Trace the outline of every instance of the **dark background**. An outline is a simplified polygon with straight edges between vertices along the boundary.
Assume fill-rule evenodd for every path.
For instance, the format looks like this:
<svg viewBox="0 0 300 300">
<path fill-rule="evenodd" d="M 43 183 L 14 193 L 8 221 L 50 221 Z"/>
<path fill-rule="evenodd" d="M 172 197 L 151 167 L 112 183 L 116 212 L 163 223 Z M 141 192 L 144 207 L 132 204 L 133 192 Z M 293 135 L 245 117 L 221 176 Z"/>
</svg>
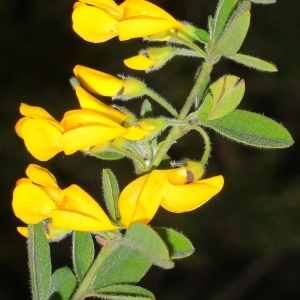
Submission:
<svg viewBox="0 0 300 300">
<path fill-rule="evenodd" d="M 251 29 L 241 51 L 274 62 L 279 69 L 278 73 L 268 74 L 241 67 L 229 61 L 222 60 L 213 71 L 214 80 L 227 72 L 241 77 L 246 80 L 246 93 L 241 108 L 264 114 L 282 123 L 291 133 L 296 141 L 294 147 L 282 150 L 263 150 L 246 147 L 223 138 L 212 132 L 213 152 L 206 176 L 224 174 L 225 186 L 221 194 L 199 209 L 189 213 L 176 215 L 160 210 L 151 224 L 176 228 L 190 238 L 197 251 L 187 259 L 177 262 L 175 269 L 166 271 L 153 268 L 140 284 L 150 289 L 158 299 L 253 300 L 300 299 L 300 244 L 299 125 L 299 20 L 300 2 L 296 0 L 279 0 L 276 5 L 253 5 Z M 131 163 L 126 160 L 108 163 L 78 154 L 70 156 L 60 154 L 48 162 L 37 162 L 26 150 L 22 140 L 14 133 L 14 125 L 20 117 L 18 110 L 21 102 L 43 107 L 59 120 L 65 111 L 77 107 L 77 101 L 68 81 L 76 64 L 81 64 L 113 74 L 128 74 L 145 78 L 146 83 L 172 102 L 179 110 L 192 85 L 192 80 L 199 62 L 191 58 L 176 58 L 160 71 L 148 74 L 125 69 L 122 60 L 136 54 L 139 49 L 146 46 L 140 39 L 119 43 L 117 38 L 101 44 L 86 43 L 71 30 L 71 16 L 73 0 L 0 0 L 0 120 L 1 194 L 0 241 L 0 299 L 30 299 L 26 242 L 14 229 L 22 223 L 12 214 L 11 201 L 15 181 L 23 176 L 28 163 L 38 163 L 53 172 L 62 188 L 72 183 L 77 183 L 101 202 L 101 169 L 109 166 L 117 175 L 122 188 L 133 176 Z M 206 29 L 207 17 L 214 12 L 217 1 L 201 0 L 190 1 L 170 0 L 157 0 L 153 2 L 164 8 L 179 20 L 186 20 Z M 184 137 L 170 152 L 172 159 L 187 157 L 197 159 L 201 157 L 203 143 L 195 133 Z M 70 265 L 70 239 L 51 244 L 54 268 Z M 141 99 L 128 102 L 128 107 L 138 110 Z M 154 106 L 156 115 L 163 113 L 158 106 Z"/>
</svg>

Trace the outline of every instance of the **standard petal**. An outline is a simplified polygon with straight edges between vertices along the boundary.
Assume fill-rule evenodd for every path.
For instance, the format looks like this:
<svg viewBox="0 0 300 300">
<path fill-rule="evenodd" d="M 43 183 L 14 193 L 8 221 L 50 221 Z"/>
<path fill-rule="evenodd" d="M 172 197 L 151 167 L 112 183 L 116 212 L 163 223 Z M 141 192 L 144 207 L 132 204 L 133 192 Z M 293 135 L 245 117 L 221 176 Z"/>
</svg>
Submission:
<svg viewBox="0 0 300 300">
<path fill-rule="evenodd" d="M 36 106 L 31 106 L 21 102 L 20 109 L 21 114 L 27 117 L 28 117 L 36 119 L 42 119 L 47 121 L 54 126 L 59 130 L 62 131 L 63 129 L 62 125 L 50 115 L 47 111 L 40 107 Z"/>
<path fill-rule="evenodd" d="M 73 24 L 73 28 L 76 33 L 85 40 L 91 42 L 95 43 L 104 42 L 118 35 L 116 28 L 116 24 L 118 23 L 118 20 L 112 16 L 102 10 L 92 6 L 80 5 L 75 8 L 72 15 Z"/>
<path fill-rule="evenodd" d="M 126 115 L 110 106 L 106 105 L 91 95 L 87 92 L 80 86 L 76 86 L 76 93 L 79 100 L 80 105 L 82 109 L 91 109 L 96 111 L 100 113 L 104 116 L 118 123 L 118 124 L 122 124 L 126 119 Z"/>
<path fill-rule="evenodd" d="M 153 171 L 149 174 L 143 176 L 133 181 L 128 185 L 124 188 L 120 195 L 118 203 L 119 208 L 121 217 L 121 223 L 126 227 L 135 222 L 140 222 L 146 224 L 150 222 L 154 216 L 158 209 L 161 203 L 162 199 L 161 187 L 168 171 L 160 170 L 158 171 Z"/>
<path fill-rule="evenodd" d="M 153 62 L 152 60 L 148 58 L 143 55 L 138 55 L 124 60 L 124 64 L 128 67 L 137 70 L 147 70 L 152 66 Z"/>
<path fill-rule="evenodd" d="M 41 161 L 47 161 L 58 153 L 63 150 L 61 142 L 62 133 L 55 127 L 46 121 L 37 119 L 29 119 L 25 122 L 24 122 L 21 129 L 21 133 L 24 140 L 25 145 L 28 151 L 36 158 Z"/>
<path fill-rule="evenodd" d="M 122 127 L 113 127 L 92 125 L 90 126 L 86 126 L 77 128 L 69 131 L 65 133 L 62 137 L 62 142 L 64 151 L 67 156 L 74 153 L 77 151 L 110 141 L 117 137 L 121 136 L 128 131 Z"/>
<path fill-rule="evenodd" d="M 93 5 L 101 9 L 117 19 L 121 19 L 122 17 L 122 15 L 123 9 L 118 6 L 113 0 L 79 0 L 86 3 L 87 4 Z"/>
<path fill-rule="evenodd" d="M 73 71 L 76 77 L 82 85 L 85 88 L 89 91 L 96 94 L 112 97 L 118 94 L 123 87 L 123 81 L 116 77 L 106 73 L 96 70 L 80 65 L 76 65 Z"/>
<path fill-rule="evenodd" d="M 55 204 L 51 199 L 43 190 L 36 186 L 30 183 L 24 183 L 19 185 L 14 189 L 13 198 L 12 204 L 15 215 L 24 222 L 28 224 L 36 224 L 42 221 L 51 217 L 51 211 L 56 208 Z"/>
<path fill-rule="evenodd" d="M 220 192 L 223 186 L 224 182 L 223 176 L 219 175 L 214 177 L 193 182 L 188 184 L 180 185 L 172 185 L 169 181 L 165 181 L 162 190 L 163 196 L 163 200 L 161 206 L 167 210 L 176 213 L 180 213 L 190 211 L 195 209 L 202 205 L 209 200 L 215 195 Z"/>
<path fill-rule="evenodd" d="M 57 188 L 58 188 L 57 182 L 53 174 L 46 169 L 35 164 L 31 164 L 27 167 L 26 172 L 26 174 L 31 181 L 37 184 L 48 187 Z"/>
</svg>

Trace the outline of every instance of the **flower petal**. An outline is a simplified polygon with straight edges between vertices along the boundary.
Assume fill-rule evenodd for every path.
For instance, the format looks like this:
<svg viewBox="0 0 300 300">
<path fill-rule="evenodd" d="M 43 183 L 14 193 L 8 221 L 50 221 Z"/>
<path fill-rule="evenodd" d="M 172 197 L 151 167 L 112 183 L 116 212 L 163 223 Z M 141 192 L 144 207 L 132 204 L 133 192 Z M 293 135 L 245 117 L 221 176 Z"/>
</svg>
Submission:
<svg viewBox="0 0 300 300">
<path fill-rule="evenodd" d="M 36 158 L 41 161 L 47 161 L 58 153 L 63 150 L 61 142 L 62 133 L 55 127 L 46 121 L 37 119 L 28 119 L 23 124 L 21 129 L 21 133 L 24 140 L 25 145 L 28 151 Z"/>
<path fill-rule="evenodd" d="M 161 203 L 162 199 L 161 187 L 164 181 L 165 177 L 168 171 L 160 170 L 158 171 L 153 171 L 149 174 L 143 176 L 133 181 L 124 188 L 120 195 L 118 203 L 120 213 L 121 217 L 121 223 L 126 227 L 135 222 L 140 222 L 145 224 L 149 223 L 154 216 L 158 209 Z"/>
<path fill-rule="evenodd" d="M 95 231 L 104 231 L 117 229 L 118 227 L 114 226 L 114 225 L 97 220 L 87 216 L 72 212 L 57 210 L 53 210 L 52 213 L 52 222 L 55 227 L 63 228 L 71 230 L 80 231 L 86 231 L 90 232 Z"/>
<path fill-rule="evenodd" d="M 30 183 L 24 183 L 19 185 L 14 189 L 12 205 L 15 215 L 24 222 L 28 224 L 36 224 L 50 217 L 51 211 L 56 208 L 55 204 L 51 199 L 43 190 L 36 186 Z"/>
<path fill-rule="evenodd" d="M 80 65 L 76 65 L 73 71 L 75 75 L 84 88 L 93 93 L 101 95 L 106 96 L 112 97 L 118 94 L 123 87 L 123 81 L 116 77 L 106 73 L 96 70 Z"/>
<path fill-rule="evenodd" d="M 62 142 L 65 154 L 68 155 L 72 154 L 79 150 L 83 150 L 90 147 L 103 143 L 110 141 L 117 137 L 121 136 L 128 131 L 122 127 L 111 127 L 99 125 L 91 125 L 77 128 L 69 131 L 65 133 L 62 137 Z"/>
<path fill-rule="evenodd" d="M 118 35 L 116 27 L 118 20 L 113 17 L 102 10 L 92 6 L 80 5 L 75 8 L 72 15 L 73 24 L 73 28 L 76 33 L 85 40 L 93 43 L 104 42 Z"/>
<path fill-rule="evenodd" d="M 148 133 L 148 132 L 137 127 L 133 126 L 126 128 L 128 131 L 128 133 L 124 134 L 122 137 L 126 139 L 135 141 L 143 139 Z"/>
<path fill-rule="evenodd" d="M 143 55 L 138 55 L 124 60 L 124 64 L 128 67 L 137 70 L 147 70 L 152 66 L 153 62 L 152 60 L 148 58 Z"/>
<path fill-rule="evenodd" d="M 161 206 L 167 210 L 176 213 L 180 213 L 190 211 L 195 209 L 202 205 L 209 200 L 215 195 L 220 192 L 223 186 L 224 182 L 223 176 L 219 175 L 214 177 L 193 182 L 188 184 L 182 185 L 172 185 L 169 181 L 165 181 L 162 190 L 163 196 L 163 200 Z"/>
<path fill-rule="evenodd" d="M 123 9 L 118 6 L 113 0 L 79 0 L 86 3 L 87 4 L 93 5 L 101 9 L 117 19 L 121 19 L 122 17 L 122 15 Z"/>
<path fill-rule="evenodd" d="M 110 106 L 108 106 L 103 103 L 91 95 L 87 92 L 80 86 L 76 86 L 76 93 L 79 100 L 80 105 L 82 109 L 91 109 L 96 111 L 100 113 L 106 117 L 118 123 L 118 124 L 122 124 L 126 119 L 126 115 L 125 114 Z"/>
<path fill-rule="evenodd" d="M 88 194 L 77 185 L 72 185 L 67 188 L 63 190 L 65 197 L 63 201 L 57 210 L 52 211 L 52 221 L 54 226 L 73 230 L 90 231 L 95 231 L 110 230 L 118 228 L 111 224 L 110 220 L 102 209 L 96 201 Z"/>
<path fill-rule="evenodd" d="M 51 173 L 46 169 L 35 164 L 31 164 L 27 167 L 26 172 L 26 174 L 31 181 L 37 184 L 48 187 L 57 188 L 58 188 L 57 182 L 53 174 Z"/>
</svg>

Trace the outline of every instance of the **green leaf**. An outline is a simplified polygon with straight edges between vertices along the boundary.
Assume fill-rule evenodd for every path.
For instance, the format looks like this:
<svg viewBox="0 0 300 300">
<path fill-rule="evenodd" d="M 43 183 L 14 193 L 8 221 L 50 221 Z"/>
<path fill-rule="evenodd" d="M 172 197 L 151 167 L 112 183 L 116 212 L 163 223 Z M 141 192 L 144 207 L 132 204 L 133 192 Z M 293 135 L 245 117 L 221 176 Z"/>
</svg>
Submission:
<svg viewBox="0 0 300 300">
<path fill-rule="evenodd" d="M 72 242 L 72 258 L 74 270 L 77 278 L 79 282 L 81 282 L 92 264 L 94 260 L 94 245 L 93 240 L 90 233 L 86 232 L 73 231 Z"/>
<path fill-rule="evenodd" d="M 237 0 L 220 0 L 217 7 L 216 13 L 214 18 L 215 22 L 213 38 L 214 42 L 218 41 L 223 32 L 226 25 L 236 5 Z"/>
<path fill-rule="evenodd" d="M 65 267 L 64 267 L 55 271 L 52 276 L 51 285 L 49 293 L 49 299 L 52 300 L 69 300 L 74 292 L 77 285 L 77 281 L 75 276 L 69 268 Z"/>
<path fill-rule="evenodd" d="M 28 240 L 27 240 L 30 277 L 32 297 L 33 300 L 46 300 L 48 295 L 51 279 L 51 267 L 50 250 L 49 246 L 43 227 L 42 223 L 34 225 L 28 225 L 29 231 Z"/>
<path fill-rule="evenodd" d="M 118 200 L 120 192 L 118 183 L 116 178 L 113 172 L 109 169 L 103 169 L 102 176 L 102 182 L 104 197 L 109 216 L 111 220 L 118 224 L 119 220 L 120 220 L 120 216 L 118 208 Z"/>
<path fill-rule="evenodd" d="M 234 110 L 240 103 L 244 95 L 245 89 L 245 84 L 243 79 L 242 81 L 239 77 L 231 75 L 225 75 L 212 84 L 208 89 L 208 93 L 199 111 L 200 118 L 201 120 L 201 114 L 207 114 L 207 119 L 211 120 L 220 118 Z"/>
<path fill-rule="evenodd" d="M 170 259 L 168 249 L 160 237 L 150 226 L 140 223 L 133 223 L 126 232 L 125 237 L 131 241 L 131 246 L 138 251 L 143 255 L 149 259 L 152 263 L 163 268 L 168 269 L 173 267 L 174 263 Z"/>
<path fill-rule="evenodd" d="M 141 118 L 153 118 L 152 106 L 150 102 L 146 99 L 142 104 L 141 109 L 141 114 L 140 112 Z"/>
<path fill-rule="evenodd" d="M 222 35 L 216 46 L 216 51 L 225 56 L 229 56 L 233 55 L 238 52 L 247 34 L 250 23 L 250 1 L 246 0 L 241 2 L 233 14 L 224 30 Z"/>
<path fill-rule="evenodd" d="M 115 284 L 134 284 L 138 282 L 146 273 L 152 265 L 151 261 L 142 255 L 137 251 L 126 245 L 120 245 L 112 252 L 107 256 L 106 256 L 104 261 L 92 284 L 93 290 L 98 290 L 104 287 Z M 102 250 L 103 251 L 105 247 L 111 247 L 110 244 L 108 246 L 104 246 Z"/>
<path fill-rule="evenodd" d="M 276 3 L 276 0 L 251 0 L 252 3 L 259 4 L 272 4 Z"/>
<path fill-rule="evenodd" d="M 100 159 L 107 160 L 116 160 L 120 159 L 124 157 L 124 155 L 111 150 L 109 151 L 100 152 L 96 153 L 93 153 L 93 157 L 94 156 Z"/>
<path fill-rule="evenodd" d="M 133 300 L 131 299 L 138 300 L 155 300 L 155 298 L 153 294 L 149 291 L 143 288 L 138 286 L 126 285 L 112 285 L 101 289 L 97 291 L 96 292 L 96 293 L 92 295 L 98 297 L 105 299 L 112 299 Z"/>
<path fill-rule="evenodd" d="M 256 69 L 262 71 L 270 72 L 274 72 L 278 71 L 275 65 L 271 63 L 264 60 L 247 55 L 237 53 L 231 56 L 227 56 L 227 58 L 236 62 L 244 65 L 248 67 Z"/>
<path fill-rule="evenodd" d="M 196 34 L 200 41 L 201 42 L 205 44 L 206 44 L 210 41 L 210 37 L 207 31 L 206 31 L 202 29 L 197 29 L 194 33 Z"/>
<path fill-rule="evenodd" d="M 182 234 L 172 229 L 165 228 L 161 227 L 157 227 L 153 228 L 159 235 L 166 244 L 169 250 L 171 259 L 179 259 L 187 257 L 191 255 L 194 251 L 195 250 L 191 242 Z"/>
<path fill-rule="evenodd" d="M 209 121 L 208 126 L 223 135 L 238 142 L 253 146 L 265 148 L 283 148 L 291 146 L 293 143 L 293 139 L 287 130 L 280 124 L 262 115 L 242 110 L 236 110 L 220 119 Z"/>
</svg>

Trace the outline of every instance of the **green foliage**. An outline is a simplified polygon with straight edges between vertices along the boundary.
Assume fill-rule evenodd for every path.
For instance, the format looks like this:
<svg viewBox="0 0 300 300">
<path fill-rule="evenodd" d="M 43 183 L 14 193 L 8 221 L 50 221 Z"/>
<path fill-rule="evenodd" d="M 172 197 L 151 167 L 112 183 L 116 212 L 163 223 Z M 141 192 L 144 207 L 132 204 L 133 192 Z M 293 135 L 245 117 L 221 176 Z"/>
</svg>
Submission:
<svg viewBox="0 0 300 300">
<path fill-rule="evenodd" d="M 97 290 L 95 294 L 93 294 L 94 297 L 98 297 L 104 299 L 112 299 L 133 300 L 131 299 L 138 300 L 154 300 L 155 298 L 153 294 L 149 291 L 143 288 L 136 286 L 118 284 L 120 285 L 113 285 Z"/>
<path fill-rule="evenodd" d="M 250 2 L 246 0 L 239 3 L 237 8 L 229 20 L 223 32 L 221 37 L 218 41 L 215 47 L 216 51 L 222 55 L 226 56 L 230 56 L 236 54 L 239 50 L 247 34 L 250 23 Z"/>
<path fill-rule="evenodd" d="M 109 169 L 103 169 L 102 174 L 102 184 L 104 196 L 105 201 L 108 212 L 109 215 L 111 220 L 117 224 L 119 223 L 120 217 L 118 207 L 118 200 L 120 191 L 119 190 L 119 186 L 116 178 L 112 171 Z"/>
<path fill-rule="evenodd" d="M 51 278 L 51 285 L 49 293 L 49 299 L 52 300 L 69 300 L 74 292 L 77 285 L 77 281 L 75 276 L 69 268 L 65 267 L 62 268 L 58 269 L 57 269 L 53 274 Z"/>
<path fill-rule="evenodd" d="M 115 249 L 110 254 L 106 256 L 98 272 L 93 281 L 92 286 L 94 290 L 98 290 L 104 287 L 117 284 L 134 284 L 138 282 L 146 273 L 148 271 L 152 264 L 149 259 L 143 256 L 140 252 L 125 244 L 119 246 Z M 103 251 L 105 247 L 110 247 L 109 245 L 104 247 L 102 250 Z"/>
<path fill-rule="evenodd" d="M 252 146 L 266 148 L 282 148 L 291 146 L 293 143 L 293 139 L 287 130 L 280 124 L 262 115 L 242 110 L 236 110 L 219 119 L 209 121 L 208 126 L 223 135 L 238 142 L 240 142 Z"/>
<path fill-rule="evenodd" d="M 191 242 L 182 234 L 172 229 L 161 227 L 156 227 L 152 229 L 154 229 L 166 244 L 168 248 L 170 254 L 170 258 L 173 259 L 181 259 L 190 256 L 194 251 L 195 250 Z"/>
<path fill-rule="evenodd" d="M 120 159 L 124 157 L 124 155 L 111 150 L 109 151 L 107 151 L 95 153 L 92 155 L 100 159 L 107 160 L 116 160 Z"/>
<path fill-rule="evenodd" d="M 132 246 L 143 255 L 149 259 L 152 263 L 163 268 L 168 269 L 173 267 L 175 265 L 170 260 L 167 246 L 165 245 L 163 241 L 160 237 L 151 227 L 141 223 L 133 223 L 126 232 L 125 237 L 130 240 Z"/>
<path fill-rule="evenodd" d="M 72 258 L 74 270 L 77 278 L 79 282 L 81 282 L 85 276 L 90 267 L 94 260 L 94 244 L 90 233 L 86 232 L 81 232 L 75 231 L 73 232 L 72 243 Z"/>
<path fill-rule="evenodd" d="M 245 89 L 245 85 L 244 81 L 237 77 L 232 75 L 225 75 L 212 84 L 208 89 L 208 93 L 202 105 L 199 110 L 199 115 L 203 114 L 207 114 L 207 120 L 211 120 L 220 118 L 224 116 L 232 111 L 238 106 L 242 99 L 244 94 Z"/>
<path fill-rule="evenodd" d="M 259 4 L 272 4 L 276 3 L 276 0 L 251 0 L 252 3 Z"/>
<path fill-rule="evenodd" d="M 231 56 L 227 56 L 227 58 L 236 62 L 244 65 L 248 67 L 256 69 L 260 71 L 271 72 L 276 72 L 277 70 L 276 66 L 273 64 L 264 60 L 247 55 L 238 53 L 235 54 Z"/>
<path fill-rule="evenodd" d="M 31 288 L 33 300 L 44 300 L 48 299 L 48 294 L 50 286 L 51 278 L 51 269 L 50 250 L 43 227 L 41 223 L 34 225 L 28 225 L 29 230 L 28 241 L 27 239 L 29 262 L 30 276 Z"/>
<path fill-rule="evenodd" d="M 202 43 L 206 44 L 210 41 L 210 37 L 207 31 L 206 31 L 202 29 L 198 29 L 194 32 Z"/>
</svg>

